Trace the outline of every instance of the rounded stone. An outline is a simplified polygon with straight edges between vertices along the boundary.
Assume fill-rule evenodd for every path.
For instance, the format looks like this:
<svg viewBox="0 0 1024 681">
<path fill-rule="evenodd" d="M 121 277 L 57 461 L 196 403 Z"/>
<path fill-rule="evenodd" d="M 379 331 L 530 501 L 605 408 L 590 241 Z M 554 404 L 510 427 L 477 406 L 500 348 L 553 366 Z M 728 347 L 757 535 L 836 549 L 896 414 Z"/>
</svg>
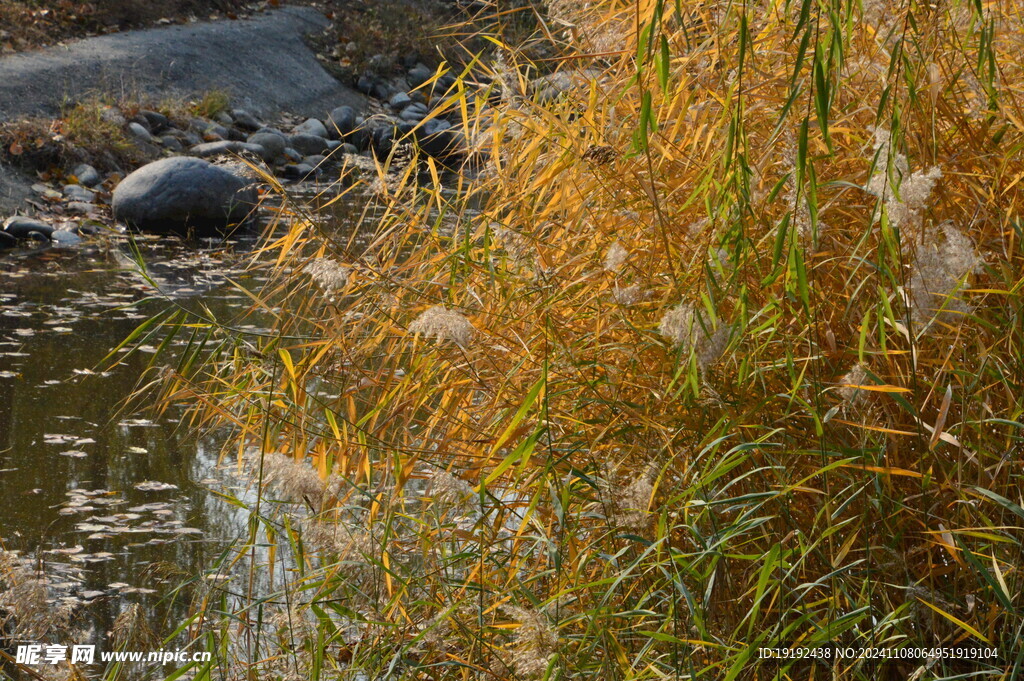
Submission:
<svg viewBox="0 0 1024 681">
<path fill-rule="evenodd" d="M 78 165 L 72 170 L 72 174 L 77 178 L 79 184 L 88 187 L 92 187 L 100 183 L 103 180 L 97 170 L 90 165 L 82 163 Z"/>
<path fill-rule="evenodd" d="M 393 111 L 400 111 L 414 102 L 412 98 L 405 92 L 400 91 L 390 98 L 389 105 Z"/>
<path fill-rule="evenodd" d="M 149 131 L 144 126 L 137 122 L 132 122 L 127 125 L 130 133 L 138 139 L 145 142 L 152 142 L 152 137 Z"/>
<path fill-rule="evenodd" d="M 319 154 L 323 152 L 327 149 L 327 141 L 321 136 L 309 134 L 292 134 L 289 139 L 289 146 L 295 149 L 303 155 Z"/>
<path fill-rule="evenodd" d="M 287 145 L 287 138 L 281 134 L 267 131 L 254 133 L 248 137 L 247 142 L 251 144 L 257 144 L 264 148 L 266 152 L 265 160 L 270 161 L 279 158 L 284 155 L 285 149 Z"/>
<path fill-rule="evenodd" d="M 285 178 L 299 181 L 307 179 L 315 175 L 317 170 L 314 167 L 304 163 L 298 164 L 289 164 L 284 167 L 282 173 Z"/>
<path fill-rule="evenodd" d="M 78 184 L 66 184 L 63 189 L 64 197 L 71 201 L 92 202 L 95 200 L 95 193 L 92 191 Z"/>
<path fill-rule="evenodd" d="M 326 122 L 326 126 L 329 138 L 336 139 L 340 139 L 351 134 L 355 128 L 357 115 L 354 109 L 350 106 L 339 106 L 331 111 Z"/>
<path fill-rule="evenodd" d="M 249 111 L 242 109 L 234 109 L 231 113 L 236 126 L 243 130 L 250 131 L 256 131 L 262 126 L 257 119 Z"/>
<path fill-rule="evenodd" d="M 83 240 L 79 235 L 67 230 L 56 230 L 51 235 L 51 239 L 57 247 L 68 247 L 75 246 L 81 243 Z"/>
<path fill-rule="evenodd" d="M 114 190 L 112 200 L 113 216 L 134 229 L 159 233 L 195 233 L 199 235 L 220 233 L 245 222 L 254 211 L 258 202 L 258 193 L 251 181 L 221 167 L 200 159 L 185 157 L 172 157 L 145 165 L 127 176 Z"/>
<path fill-rule="evenodd" d="M 147 121 L 149 130 L 154 134 L 158 134 L 170 127 L 170 122 L 167 116 L 155 111 L 147 110 L 140 110 L 140 115 Z"/>
<path fill-rule="evenodd" d="M 465 156 L 467 147 L 465 138 L 461 131 L 450 128 L 441 130 L 422 137 L 418 142 L 421 150 L 428 155 L 443 162 L 451 162 Z"/>
<path fill-rule="evenodd" d="M 434 76 L 434 71 L 422 63 L 418 63 L 408 72 L 408 81 L 413 88 L 417 88 L 421 86 Z"/>
<path fill-rule="evenodd" d="M 205 143 L 193 146 L 189 149 L 190 153 L 201 158 L 205 158 L 229 154 L 238 154 L 244 152 L 250 152 L 264 158 L 267 152 L 261 145 L 233 140 L 225 140 Z"/>
<path fill-rule="evenodd" d="M 184 146 L 178 138 L 170 135 L 165 135 L 159 139 L 161 143 L 166 149 L 172 152 L 183 152 Z"/>
<path fill-rule="evenodd" d="M 36 219 L 23 216 L 13 216 L 4 221 L 3 226 L 3 231 L 15 239 L 29 239 L 33 233 L 41 234 L 48 238 L 55 231 L 51 225 Z"/>
<path fill-rule="evenodd" d="M 314 135 L 320 137 L 328 137 L 328 132 L 327 127 L 320 121 L 314 118 L 310 118 L 293 128 L 293 134 L 301 134 Z"/>
</svg>

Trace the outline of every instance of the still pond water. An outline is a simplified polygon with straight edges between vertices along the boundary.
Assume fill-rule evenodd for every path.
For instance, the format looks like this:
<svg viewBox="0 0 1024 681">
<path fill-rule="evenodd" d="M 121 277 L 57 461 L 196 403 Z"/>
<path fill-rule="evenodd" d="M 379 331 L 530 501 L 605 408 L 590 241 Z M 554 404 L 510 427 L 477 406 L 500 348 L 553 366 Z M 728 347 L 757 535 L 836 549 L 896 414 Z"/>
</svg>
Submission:
<svg viewBox="0 0 1024 681">
<path fill-rule="evenodd" d="M 0 254 L 0 547 L 29 559 L 47 578 L 53 599 L 76 604 L 89 641 L 102 647 L 115 617 L 132 602 L 140 604 L 158 635 L 168 634 L 186 613 L 188 598 L 168 599 L 176 586 L 203 573 L 229 545 L 247 535 L 247 515 L 219 497 L 226 476 L 218 466 L 221 441 L 216 434 L 197 434 L 181 423 L 182 409 L 159 416 L 126 403 L 153 357 L 155 346 L 144 347 L 111 370 L 106 358 L 140 323 L 171 304 L 195 309 L 204 304 L 221 320 L 238 317 L 251 302 L 228 278 L 249 289 L 259 289 L 260 278 L 244 272 L 255 242 L 244 242 L 205 248 L 170 239 L 143 241 L 137 244 L 149 274 L 160 288 L 155 290 L 132 262 L 128 240 L 115 240 L 71 250 L 16 251 Z M 352 230 L 356 206 L 344 210 Z"/>
</svg>

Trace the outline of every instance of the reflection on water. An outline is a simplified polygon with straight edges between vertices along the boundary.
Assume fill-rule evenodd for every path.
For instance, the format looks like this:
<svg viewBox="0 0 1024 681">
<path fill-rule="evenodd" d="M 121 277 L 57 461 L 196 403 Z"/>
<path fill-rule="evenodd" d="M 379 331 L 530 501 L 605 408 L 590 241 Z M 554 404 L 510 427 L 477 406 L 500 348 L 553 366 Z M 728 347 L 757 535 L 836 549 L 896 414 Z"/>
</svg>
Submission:
<svg viewBox="0 0 1024 681">
<path fill-rule="evenodd" d="M 263 281 L 246 271 L 255 242 L 203 248 L 171 239 L 89 245 L 75 250 L 17 251 L 0 254 L 0 500 L 0 548 L 16 552 L 47 579 L 55 606 L 73 603 L 81 635 L 75 643 L 92 643 L 105 650 L 113 620 L 131 604 L 138 603 L 161 639 L 175 629 L 188 614 L 190 594 L 174 588 L 191 579 L 224 585 L 205 576 L 229 546 L 247 537 L 249 515 L 214 492 L 224 473 L 216 467 L 222 441 L 217 434 L 196 435 L 181 424 L 181 409 L 159 417 L 125 407 L 153 359 L 161 338 L 150 340 L 112 369 L 104 360 L 145 320 L 172 305 L 211 312 L 217 319 L 259 333 L 260 319 L 241 318 L 252 302 L 235 284 L 256 290 Z M 344 249 L 360 250 L 379 213 L 354 196 L 318 213 L 317 223 L 329 234 L 343 235 Z M 270 574 L 256 574 L 240 591 L 271 592 Z M 230 481 L 230 492 L 244 499 L 252 494 Z M 305 195 L 314 206 L 330 198 Z M 143 275 L 133 262 L 137 254 L 146 267 Z M 263 551 L 256 549 L 257 563 L 267 560 Z M 187 333 L 174 342 L 188 344 Z"/>
<path fill-rule="evenodd" d="M 225 544 L 245 533 L 245 519 L 203 484 L 215 471 L 219 444 L 215 436 L 196 437 L 178 423 L 179 411 L 156 420 L 123 408 L 157 348 L 144 347 L 111 371 L 102 371 L 103 361 L 144 319 L 168 305 L 130 264 L 125 243 L 109 248 L 5 254 L 0 263 L 0 499 L 0 536 L 4 549 L 18 551 L 48 574 L 56 599 L 88 606 L 78 608 L 95 643 L 101 644 L 115 616 L 129 603 L 140 603 L 158 632 L 184 614 L 185 602 L 169 604 L 163 600 L 170 588 L 200 572 Z M 174 296 L 179 304 L 200 303 L 227 319 L 248 306 L 248 299 L 226 282 L 225 275 L 247 284 L 242 255 L 153 241 L 139 244 L 151 278 L 162 294 Z"/>
<path fill-rule="evenodd" d="M 73 604 L 84 641 L 102 646 L 117 614 L 131 603 L 139 603 L 157 631 L 169 632 L 185 616 L 186 598 L 167 599 L 173 588 L 209 568 L 225 545 L 245 536 L 246 517 L 210 492 L 220 443 L 215 435 L 197 436 L 179 423 L 180 411 L 158 418 L 126 409 L 126 402 L 158 348 L 145 344 L 110 372 L 103 361 L 140 323 L 170 303 L 196 309 L 201 305 L 227 321 L 249 307 L 249 299 L 224 278 L 251 287 L 259 285 L 243 270 L 251 244 L 237 244 L 227 250 L 201 249 L 170 240 L 140 242 L 137 247 L 146 269 L 144 276 L 131 261 L 129 243 L 78 250 L 7 253 L 0 261 L 0 499 L 0 540 L 5 551 L 16 551 L 46 576 L 55 605 Z"/>
</svg>

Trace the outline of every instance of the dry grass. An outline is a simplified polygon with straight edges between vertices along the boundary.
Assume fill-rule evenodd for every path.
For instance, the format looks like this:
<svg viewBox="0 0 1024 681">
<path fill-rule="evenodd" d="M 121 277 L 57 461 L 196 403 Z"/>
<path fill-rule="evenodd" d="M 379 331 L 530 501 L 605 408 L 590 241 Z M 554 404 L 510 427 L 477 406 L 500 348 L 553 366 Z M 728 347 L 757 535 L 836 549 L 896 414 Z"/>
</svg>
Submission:
<svg viewBox="0 0 1024 681">
<path fill-rule="evenodd" d="M 104 170 L 122 169 L 139 164 L 149 158 L 149 154 L 138 146 L 127 134 L 123 124 L 105 112 L 115 112 L 120 117 L 120 111 L 104 98 L 94 97 L 66 107 L 59 119 L 31 118 L 5 123 L 0 126 L 0 142 L 3 146 L 3 154 L 7 160 L 27 170 L 46 173 L 58 168 L 69 168 L 78 163 L 89 162 Z"/>
<path fill-rule="evenodd" d="M 556 65 L 565 93 L 530 86 L 515 47 L 502 48 L 495 70 L 503 102 L 489 109 L 467 89 L 452 93 L 484 169 L 476 179 L 435 175 L 435 186 L 415 187 L 408 171 L 378 185 L 386 212 L 367 242 L 320 230 L 293 205 L 288 233 L 269 242 L 277 277 L 262 296 L 277 311 L 274 337 L 245 338 L 202 322 L 219 343 L 210 375 L 190 353 L 166 387 L 168 400 L 198 400 L 197 424 L 232 423 L 241 460 L 284 454 L 319 474 L 332 492 L 287 521 L 269 510 L 275 493 L 253 508 L 252 542 L 291 548 L 304 574 L 275 594 L 310 617 L 311 627 L 267 649 L 254 622 L 239 633 L 225 620 L 216 635 L 230 641 L 221 663 L 276 677 L 314 678 L 331 668 L 412 678 L 841 678 L 860 679 L 1017 678 L 1021 665 L 1021 433 L 1024 392 L 1022 206 L 1021 9 L 1011 3 L 678 3 L 608 1 L 590 6 L 552 1 L 542 34 L 568 56 Z M 988 660 L 909 659 L 780 662 L 759 659 L 758 647 L 815 648 L 828 643 L 889 649 L 980 647 L 998 652 Z M 312 258 L 329 258 L 347 273 L 326 296 L 301 270 Z M 303 545 L 326 527 L 340 527 L 358 550 Z"/>
<path fill-rule="evenodd" d="M 155 157 L 159 150 L 151 145 L 140 144 L 126 129 L 124 121 L 135 116 L 142 110 L 158 111 L 168 117 L 177 127 L 186 128 L 190 118 L 197 116 L 212 118 L 229 107 L 229 99 L 226 93 L 214 89 L 191 101 L 178 97 L 157 98 L 129 92 L 117 96 L 96 94 L 65 106 L 60 117 L 55 119 L 31 118 L 0 124 L 0 143 L 3 157 L 26 170 L 49 175 L 56 170 L 68 170 L 78 163 L 90 163 L 102 170 L 127 172 Z"/>
</svg>

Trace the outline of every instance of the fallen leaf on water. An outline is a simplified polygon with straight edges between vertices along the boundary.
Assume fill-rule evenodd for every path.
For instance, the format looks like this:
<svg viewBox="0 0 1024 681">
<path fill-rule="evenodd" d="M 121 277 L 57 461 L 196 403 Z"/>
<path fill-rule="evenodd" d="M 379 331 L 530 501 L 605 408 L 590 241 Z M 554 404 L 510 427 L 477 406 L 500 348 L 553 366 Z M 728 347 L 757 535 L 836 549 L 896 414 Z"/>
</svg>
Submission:
<svg viewBox="0 0 1024 681">
<path fill-rule="evenodd" d="M 131 507 L 126 510 L 133 513 L 143 513 L 149 511 L 160 511 L 168 508 L 170 504 L 163 502 L 155 502 Z"/>
<path fill-rule="evenodd" d="M 61 509 L 57 512 L 61 515 L 71 515 L 96 510 L 96 507 L 90 506 L 70 506 Z"/>
<path fill-rule="evenodd" d="M 155 481 L 143 481 L 145 482 L 137 483 L 134 487 L 141 491 L 159 491 L 174 490 L 178 489 L 177 485 Z"/>
<path fill-rule="evenodd" d="M 93 524 L 87 523 L 81 523 L 76 526 L 76 530 L 83 532 L 109 532 L 114 528 L 104 525 Z"/>
<path fill-rule="evenodd" d="M 58 549 L 54 549 L 47 552 L 47 553 L 63 555 L 71 555 L 81 553 L 84 549 L 83 545 L 75 545 L 77 546 L 66 548 Z"/>
</svg>

